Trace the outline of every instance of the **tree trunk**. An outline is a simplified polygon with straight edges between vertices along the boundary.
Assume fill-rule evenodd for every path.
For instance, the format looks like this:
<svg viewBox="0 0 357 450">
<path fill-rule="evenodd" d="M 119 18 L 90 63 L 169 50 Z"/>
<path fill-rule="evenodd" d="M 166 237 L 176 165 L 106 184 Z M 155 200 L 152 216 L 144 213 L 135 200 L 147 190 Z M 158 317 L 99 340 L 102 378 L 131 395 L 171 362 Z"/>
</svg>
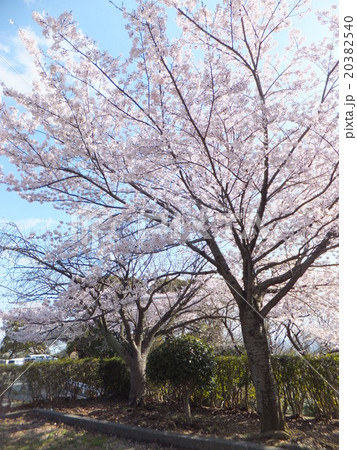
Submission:
<svg viewBox="0 0 357 450">
<path fill-rule="evenodd" d="M 137 406 L 145 404 L 146 388 L 147 390 L 146 379 L 146 371 L 147 355 L 143 355 L 139 353 L 135 353 L 134 355 L 131 355 L 125 358 L 129 369 L 130 375 L 130 382 L 129 405 Z"/>
<path fill-rule="evenodd" d="M 192 417 L 191 413 L 190 400 L 191 392 L 189 388 L 187 387 L 183 389 L 183 398 L 185 417 L 187 425 L 192 423 Z"/>
<path fill-rule="evenodd" d="M 256 393 L 258 413 L 260 417 L 261 432 L 281 430 L 285 430 L 285 424 L 281 409 L 270 357 L 270 352 L 264 320 L 247 305 L 243 305 L 240 312 L 241 327 L 252 378 Z"/>
</svg>

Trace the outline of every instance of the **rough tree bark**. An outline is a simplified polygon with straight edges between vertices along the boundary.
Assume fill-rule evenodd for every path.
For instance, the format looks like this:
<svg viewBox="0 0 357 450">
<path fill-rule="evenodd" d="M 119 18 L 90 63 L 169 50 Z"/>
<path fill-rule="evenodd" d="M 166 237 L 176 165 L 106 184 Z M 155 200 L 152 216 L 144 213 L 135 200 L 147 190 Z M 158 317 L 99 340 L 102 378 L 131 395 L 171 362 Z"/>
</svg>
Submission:
<svg viewBox="0 0 357 450">
<path fill-rule="evenodd" d="M 139 352 L 136 352 L 131 355 L 126 355 L 124 358 L 128 366 L 130 374 L 130 383 L 129 404 L 135 406 L 139 406 L 145 404 L 146 388 L 147 390 L 146 379 L 146 373 L 147 353 L 143 354 Z"/>
<path fill-rule="evenodd" d="M 143 343 L 140 345 L 135 345 L 131 339 L 131 345 L 127 342 L 125 346 L 117 340 L 108 330 L 104 334 L 109 344 L 125 361 L 129 370 L 130 377 L 130 381 L 129 404 L 133 406 L 137 406 L 145 404 L 146 387 L 146 370 L 147 358 L 154 339 L 150 339 L 143 348 Z"/>
<path fill-rule="evenodd" d="M 258 315 L 250 306 L 246 304 L 240 307 L 240 316 L 243 339 L 247 353 L 251 374 L 256 393 L 258 413 L 260 417 L 261 432 L 265 432 L 273 430 L 285 430 L 285 423 L 281 409 L 274 375 L 271 362 L 269 345 L 268 343 L 267 332 L 263 318 Z"/>
<path fill-rule="evenodd" d="M 261 307 L 261 299 L 255 296 L 254 278 L 250 255 L 245 254 L 244 267 L 244 290 L 240 285 L 235 277 L 232 273 L 223 255 L 214 239 L 210 239 L 207 243 L 211 249 L 215 264 L 220 274 L 225 281 L 239 308 L 242 333 L 252 378 L 256 392 L 257 404 L 257 408 L 260 418 L 261 432 L 285 430 L 285 422 L 281 411 L 278 393 L 272 367 L 267 332 L 265 325 L 263 316 L 258 313 Z"/>
</svg>

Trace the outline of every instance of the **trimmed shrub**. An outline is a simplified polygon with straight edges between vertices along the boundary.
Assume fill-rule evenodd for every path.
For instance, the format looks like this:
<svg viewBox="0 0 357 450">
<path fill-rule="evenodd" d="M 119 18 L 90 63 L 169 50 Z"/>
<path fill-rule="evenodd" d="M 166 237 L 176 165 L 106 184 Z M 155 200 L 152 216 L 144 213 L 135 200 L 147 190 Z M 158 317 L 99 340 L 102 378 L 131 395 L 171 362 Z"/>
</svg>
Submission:
<svg viewBox="0 0 357 450">
<path fill-rule="evenodd" d="M 283 413 L 287 414 L 289 408 L 292 415 L 298 417 L 303 414 L 303 410 L 307 397 L 307 387 L 304 379 L 306 367 L 303 366 L 300 356 L 286 355 L 275 357 L 272 358 L 273 367 L 279 393 L 282 403 Z"/>
<path fill-rule="evenodd" d="M 14 381 L 17 376 L 24 372 L 21 379 L 26 385 L 28 394 L 33 402 L 37 402 L 43 400 L 54 402 L 62 398 L 70 398 L 75 399 L 80 395 L 84 395 L 87 397 L 94 397 L 102 395 L 123 397 L 127 399 L 129 391 L 129 376 L 124 361 L 119 358 L 114 358 L 106 360 L 94 359 L 87 359 L 74 360 L 66 359 L 42 362 L 30 363 L 26 366 L 0 365 L 0 387 L 2 387 L 2 392 Z M 11 388 L 6 393 L 8 399 L 11 392 Z"/>
<path fill-rule="evenodd" d="M 212 386 L 214 373 L 216 365 L 215 358 L 212 349 L 202 341 L 191 336 L 185 336 L 168 340 L 154 350 L 149 356 L 147 366 L 147 374 L 149 379 L 158 384 L 163 384 L 167 381 L 174 386 L 180 389 L 183 397 L 186 417 L 187 422 L 191 422 L 191 415 L 189 402 L 192 394 L 195 389 L 204 389 Z"/>
<path fill-rule="evenodd" d="M 112 358 L 108 359 L 100 360 L 99 365 L 98 371 L 98 375 L 101 381 L 103 395 L 107 396 L 111 396 L 125 398 L 129 398 L 130 384 L 130 379 L 129 372 L 124 361 L 119 358 Z"/>
<path fill-rule="evenodd" d="M 338 386 L 339 384 L 339 359 L 338 355 L 327 355 L 320 357 L 315 357 L 311 356 L 307 358 L 310 365 L 305 375 L 308 396 L 307 397 L 307 406 L 311 409 L 312 413 L 315 417 L 332 418 L 338 417 L 339 411 Z"/>
<path fill-rule="evenodd" d="M 147 374 L 150 379 L 158 384 L 162 384 L 167 381 L 176 386 L 187 386 L 192 389 L 197 388 L 205 388 L 212 382 L 216 363 L 212 349 L 200 340 L 191 336 L 186 336 L 168 340 L 158 347 L 149 355 L 147 367 Z"/>
<path fill-rule="evenodd" d="M 217 365 L 216 370 L 214 388 L 211 394 L 211 404 L 217 407 L 238 408 L 247 410 L 255 406 L 255 397 L 253 394 L 253 386 L 249 369 L 247 355 L 241 356 L 220 356 L 216 358 Z"/>
<path fill-rule="evenodd" d="M 9 406 L 11 406 L 13 389 L 13 384 L 16 379 L 21 373 L 21 366 L 0 364 L 0 407 L 2 406 L 5 400 L 7 400 Z"/>
</svg>

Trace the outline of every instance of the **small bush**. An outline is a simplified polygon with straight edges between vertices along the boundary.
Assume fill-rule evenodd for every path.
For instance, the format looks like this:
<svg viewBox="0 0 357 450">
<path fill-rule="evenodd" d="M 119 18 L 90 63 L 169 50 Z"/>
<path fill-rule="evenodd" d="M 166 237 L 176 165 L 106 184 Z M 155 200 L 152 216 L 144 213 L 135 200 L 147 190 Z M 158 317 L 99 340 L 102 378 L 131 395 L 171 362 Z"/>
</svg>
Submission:
<svg viewBox="0 0 357 450">
<path fill-rule="evenodd" d="M 162 384 L 168 381 L 175 386 L 186 386 L 192 389 L 197 388 L 204 388 L 212 383 L 216 364 L 212 349 L 208 346 L 198 339 L 191 336 L 185 336 L 178 338 L 168 340 L 158 347 L 149 355 L 147 367 L 147 374 L 150 379 L 158 384 Z"/>
<path fill-rule="evenodd" d="M 167 381 L 182 391 L 187 422 L 191 422 L 191 415 L 189 402 L 192 394 L 195 389 L 205 389 L 213 385 L 213 379 L 216 363 L 212 349 L 200 340 L 191 336 L 186 336 L 168 340 L 158 347 L 149 355 L 147 367 L 147 374 L 150 380 L 158 384 L 163 384 Z"/>
<path fill-rule="evenodd" d="M 293 415 L 302 415 L 304 410 L 308 409 L 310 413 L 317 417 L 332 418 L 338 418 L 338 381 L 339 377 L 338 372 L 339 357 L 336 355 L 319 356 L 305 355 L 304 357 L 288 355 L 279 356 L 273 358 L 274 370 L 278 385 L 280 395 L 283 401 L 284 413 L 289 406 Z"/>
<path fill-rule="evenodd" d="M 78 393 L 79 391 L 73 382 L 76 374 L 75 362 L 71 360 L 67 359 L 65 360 L 60 360 L 44 362 L 29 363 L 26 371 L 23 376 L 23 379 L 27 384 L 32 401 L 36 402 L 40 400 L 45 400 L 53 402 L 65 397 L 77 398 Z"/>
<path fill-rule="evenodd" d="M 111 396 L 125 398 L 129 398 L 130 384 L 130 379 L 128 370 L 125 363 L 122 359 L 116 358 L 109 359 L 105 359 L 100 361 L 98 371 L 98 375 L 101 381 L 102 385 L 103 394 L 106 396 Z"/>
<path fill-rule="evenodd" d="M 319 417 L 338 418 L 338 397 L 337 393 L 338 387 L 338 354 L 326 356 L 307 356 L 303 358 L 297 355 L 282 355 L 273 357 L 273 366 L 284 413 L 299 416 L 306 414 Z M 201 389 L 195 389 L 193 399 L 194 403 L 214 407 L 221 407 L 233 409 L 245 409 L 254 410 L 256 406 L 255 392 L 251 378 L 248 364 L 247 355 L 241 356 L 220 356 L 215 359 L 217 363 L 213 389 L 209 390 Z M 157 396 L 165 400 L 175 400 L 177 394 L 171 386 L 162 384 L 157 389 Z"/>
</svg>

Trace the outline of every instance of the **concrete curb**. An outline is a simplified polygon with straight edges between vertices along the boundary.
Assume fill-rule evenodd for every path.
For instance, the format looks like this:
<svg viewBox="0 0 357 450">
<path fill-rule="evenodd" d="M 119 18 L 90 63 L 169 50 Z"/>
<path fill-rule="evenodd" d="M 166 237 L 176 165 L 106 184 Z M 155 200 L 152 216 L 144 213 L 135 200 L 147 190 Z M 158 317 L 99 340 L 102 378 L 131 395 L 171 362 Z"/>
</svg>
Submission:
<svg viewBox="0 0 357 450">
<path fill-rule="evenodd" d="M 83 428 L 90 431 L 113 435 L 135 441 L 147 442 L 187 449 L 202 450 L 280 450 L 286 449 L 293 450 L 312 450 L 308 448 L 293 444 L 284 444 L 282 448 L 267 446 L 252 442 L 246 441 L 239 441 L 210 437 L 186 435 L 167 431 L 162 431 L 117 423 L 57 412 L 50 410 L 36 408 L 4 413 L 0 413 L 0 418 L 16 418 L 26 414 L 35 413 L 45 418 L 55 420 L 66 424 Z"/>
<path fill-rule="evenodd" d="M 0 419 L 13 418 L 17 418 L 22 416 L 26 414 L 28 414 L 32 412 L 32 409 L 27 409 L 25 410 L 19 410 L 11 412 L 4 413 L 0 413 Z"/>
<path fill-rule="evenodd" d="M 127 439 L 146 442 L 153 442 L 164 445 L 173 446 L 186 449 L 205 450 L 279 450 L 276 447 L 266 447 L 259 444 L 242 441 L 236 441 L 225 439 L 213 438 L 209 438 L 201 436 L 192 436 L 166 431 L 162 431 L 129 425 L 125 425 L 101 420 L 61 413 L 54 411 L 35 408 L 30 411 L 36 413 L 49 419 L 53 419 L 67 424 L 81 427 L 91 431 L 120 436 Z"/>
</svg>

